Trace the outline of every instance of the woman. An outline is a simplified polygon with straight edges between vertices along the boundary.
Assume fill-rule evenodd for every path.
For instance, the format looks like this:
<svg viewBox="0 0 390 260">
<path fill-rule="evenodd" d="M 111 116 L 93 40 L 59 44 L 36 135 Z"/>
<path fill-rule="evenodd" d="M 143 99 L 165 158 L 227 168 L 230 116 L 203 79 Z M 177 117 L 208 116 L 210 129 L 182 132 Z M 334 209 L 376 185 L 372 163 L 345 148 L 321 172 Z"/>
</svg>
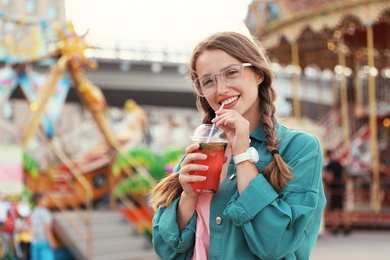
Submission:
<svg viewBox="0 0 390 260">
<path fill-rule="evenodd" d="M 276 120 L 274 103 L 276 95 L 273 85 L 274 76 L 264 50 L 258 42 L 238 33 L 232 32 L 224 32 L 211 35 L 197 45 L 191 58 L 189 72 L 197 97 L 198 108 L 204 112 L 203 123 L 214 123 L 226 132 L 229 144 L 226 154 L 227 159 L 221 174 L 221 181 L 218 194 L 210 195 L 193 192 L 190 182 L 203 181 L 202 176 L 188 175 L 191 171 L 205 169 L 203 165 L 193 164 L 192 161 L 202 159 L 202 154 L 192 152 L 198 148 L 198 144 L 191 144 L 185 150 L 185 154 L 173 174 L 162 180 L 152 191 L 152 204 L 156 211 L 153 221 L 153 247 L 161 259 L 308 259 L 318 236 L 321 218 L 325 203 L 321 177 L 322 155 L 318 140 L 311 135 L 283 127 Z M 252 159 L 248 152 L 253 152 L 253 147 L 261 159 L 256 162 L 256 153 Z"/>
</svg>

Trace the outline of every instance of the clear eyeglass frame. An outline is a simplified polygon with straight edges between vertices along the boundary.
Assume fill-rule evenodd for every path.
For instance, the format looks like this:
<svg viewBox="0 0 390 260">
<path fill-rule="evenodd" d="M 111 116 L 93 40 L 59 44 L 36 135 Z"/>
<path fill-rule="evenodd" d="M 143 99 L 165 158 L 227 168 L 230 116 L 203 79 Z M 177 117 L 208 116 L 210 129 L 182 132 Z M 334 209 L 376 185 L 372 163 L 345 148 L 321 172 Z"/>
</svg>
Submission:
<svg viewBox="0 0 390 260">
<path fill-rule="evenodd" d="M 206 74 L 199 77 L 195 79 L 192 83 L 192 85 L 197 95 L 204 97 L 210 94 L 215 90 L 217 85 L 216 82 L 216 76 L 220 74 L 220 78 L 222 79 L 226 86 L 234 86 L 241 83 L 244 77 L 244 67 L 249 67 L 253 65 L 250 63 L 243 63 L 241 64 L 232 64 L 226 67 L 221 69 L 218 73 L 212 74 Z"/>
</svg>

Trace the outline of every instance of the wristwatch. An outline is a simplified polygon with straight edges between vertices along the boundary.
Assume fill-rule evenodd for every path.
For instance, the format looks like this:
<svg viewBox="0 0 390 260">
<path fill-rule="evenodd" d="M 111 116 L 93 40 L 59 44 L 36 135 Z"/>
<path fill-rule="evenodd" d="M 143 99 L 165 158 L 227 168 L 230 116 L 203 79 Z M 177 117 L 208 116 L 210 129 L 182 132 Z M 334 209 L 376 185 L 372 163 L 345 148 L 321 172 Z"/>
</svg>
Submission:
<svg viewBox="0 0 390 260">
<path fill-rule="evenodd" d="M 236 165 L 242 162 L 249 160 L 249 162 L 254 163 L 258 162 L 259 158 L 259 155 L 257 151 L 254 147 L 249 147 L 245 152 L 237 155 L 233 157 L 233 160 Z"/>
</svg>

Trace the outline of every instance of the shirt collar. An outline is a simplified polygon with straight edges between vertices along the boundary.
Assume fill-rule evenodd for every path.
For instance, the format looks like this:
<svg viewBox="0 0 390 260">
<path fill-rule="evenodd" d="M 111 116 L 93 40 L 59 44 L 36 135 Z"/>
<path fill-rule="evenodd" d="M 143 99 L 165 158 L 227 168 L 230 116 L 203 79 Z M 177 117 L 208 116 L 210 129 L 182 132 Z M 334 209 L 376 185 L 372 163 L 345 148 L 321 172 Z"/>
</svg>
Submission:
<svg viewBox="0 0 390 260">
<path fill-rule="evenodd" d="M 263 123 L 260 123 L 256 129 L 250 134 L 250 138 L 259 141 L 265 141 L 265 138 L 266 134 L 263 130 Z M 277 130 L 278 128 L 279 130 L 280 124 L 278 121 L 275 126 Z"/>
</svg>

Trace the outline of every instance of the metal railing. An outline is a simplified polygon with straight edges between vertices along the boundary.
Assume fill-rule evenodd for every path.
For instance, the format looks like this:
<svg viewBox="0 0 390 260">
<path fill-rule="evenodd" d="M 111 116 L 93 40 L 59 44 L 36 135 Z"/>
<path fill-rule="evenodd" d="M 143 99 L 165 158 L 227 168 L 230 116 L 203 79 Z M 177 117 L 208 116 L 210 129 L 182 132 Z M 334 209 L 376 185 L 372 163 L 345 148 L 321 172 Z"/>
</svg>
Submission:
<svg viewBox="0 0 390 260">
<path fill-rule="evenodd" d="M 92 259 L 93 253 L 92 236 L 93 238 L 92 219 L 92 212 L 93 190 L 92 186 L 83 175 L 78 168 L 74 166 L 68 157 L 58 145 L 55 140 L 49 143 L 52 150 L 69 169 L 74 178 L 66 180 L 70 187 L 74 187 L 71 192 L 82 201 L 81 205 L 77 203 L 65 195 L 61 196 L 58 198 L 52 194 L 48 193 L 51 199 L 56 205 L 66 219 L 82 239 L 86 246 L 87 251 L 86 254 L 88 259 Z M 77 220 L 71 218 L 67 213 L 70 206 L 76 214 Z M 78 186 L 73 183 L 77 181 L 81 185 L 82 190 L 74 188 Z M 80 206 L 85 206 L 85 211 L 81 212 L 80 210 Z M 67 201 L 68 206 L 64 205 L 63 200 Z M 54 182 L 53 177 L 48 178 Z"/>
<path fill-rule="evenodd" d="M 350 212 L 355 213 L 362 211 L 374 213 L 374 203 L 379 203 L 383 206 L 382 213 L 390 210 L 390 205 L 389 201 L 390 195 L 390 188 L 389 177 L 380 171 L 379 183 L 375 182 L 372 177 L 370 166 L 371 162 L 363 157 L 371 154 L 368 138 L 369 134 L 369 121 L 368 86 L 364 82 L 360 86 L 363 95 L 361 100 L 350 99 L 348 114 L 349 126 L 349 140 L 347 140 L 351 145 L 346 147 L 344 138 L 342 134 L 343 131 L 341 122 L 342 118 L 340 109 L 336 106 L 330 111 L 320 123 L 324 130 L 323 139 L 323 147 L 326 149 L 332 149 L 345 166 L 347 171 L 348 178 L 347 182 L 346 203 Z M 390 114 L 390 80 L 385 78 L 376 77 L 376 88 L 377 118 L 382 118 Z M 380 185 L 379 192 L 379 199 L 374 192 L 374 185 Z M 361 156 L 356 156 L 355 152 L 360 149 L 366 150 Z"/>
<path fill-rule="evenodd" d="M 192 50 L 183 48 L 174 50 L 170 49 L 168 46 L 159 48 L 153 47 L 155 48 L 148 47 L 144 45 L 131 44 L 124 42 L 118 42 L 110 44 L 102 44 L 102 42 L 107 42 L 103 39 L 92 38 L 88 40 L 91 46 L 94 46 L 94 49 L 87 50 L 86 54 L 88 57 L 92 57 L 98 59 L 115 59 L 127 61 L 152 61 L 157 62 L 180 63 L 188 63 L 189 58 Z"/>
</svg>

